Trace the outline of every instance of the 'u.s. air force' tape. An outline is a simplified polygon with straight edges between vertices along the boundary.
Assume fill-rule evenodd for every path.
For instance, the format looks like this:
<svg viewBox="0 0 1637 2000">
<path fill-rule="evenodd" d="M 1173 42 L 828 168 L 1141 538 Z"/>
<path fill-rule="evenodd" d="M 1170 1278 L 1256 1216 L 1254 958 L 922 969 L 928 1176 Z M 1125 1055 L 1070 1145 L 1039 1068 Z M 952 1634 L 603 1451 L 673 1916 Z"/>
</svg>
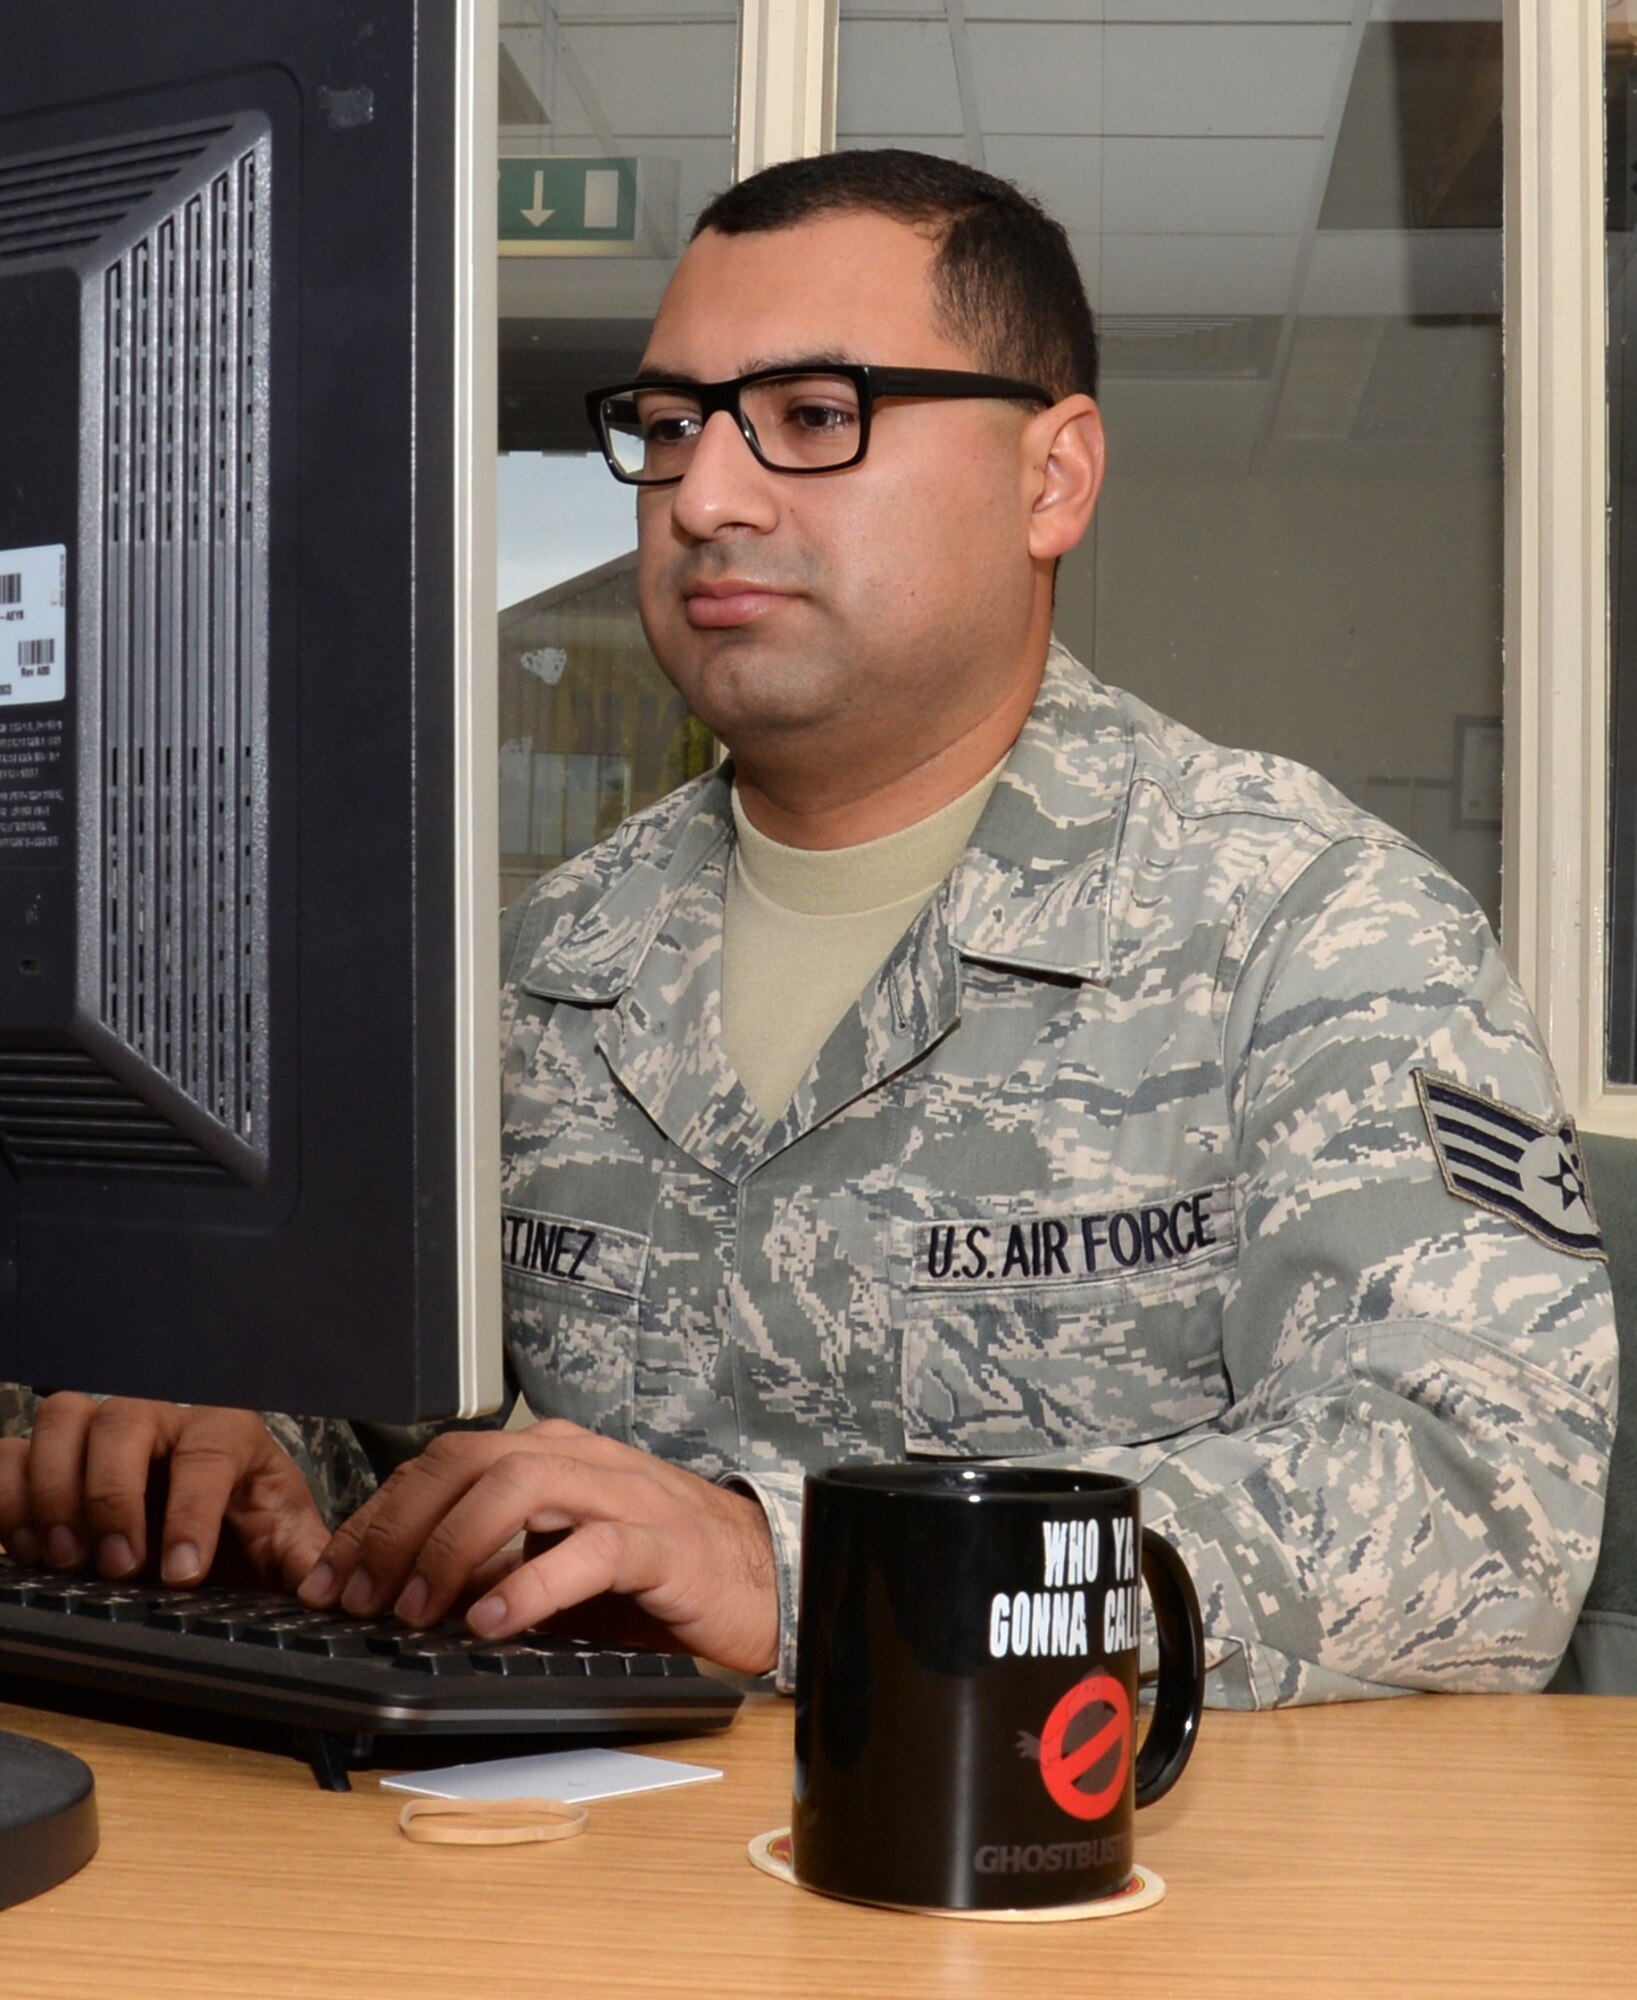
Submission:
<svg viewBox="0 0 1637 2000">
<path fill-rule="evenodd" d="M 1437 1161 L 1449 1193 L 1509 1219 L 1554 1248 L 1585 1258 L 1603 1258 L 1605 1254 L 1573 1122 L 1546 1124 L 1437 1073 L 1419 1070 L 1413 1073 Z"/>
</svg>

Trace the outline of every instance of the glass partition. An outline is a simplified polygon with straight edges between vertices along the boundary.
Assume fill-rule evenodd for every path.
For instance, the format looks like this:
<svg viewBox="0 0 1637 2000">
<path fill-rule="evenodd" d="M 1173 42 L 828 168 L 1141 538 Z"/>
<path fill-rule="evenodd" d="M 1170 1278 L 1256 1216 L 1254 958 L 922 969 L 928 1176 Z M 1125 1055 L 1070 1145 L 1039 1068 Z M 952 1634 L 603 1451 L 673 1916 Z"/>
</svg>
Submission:
<svg viewBox="0 0 1637 2000">
<path fill-rule="evenodd" d="M 501 895 L 508 902 L 539 874 L 609 833 L 622 817 L 706 767 L 713 747 L 653 664 L 636 619 L 632 570 L 635 543 L 633 490 L 616 484 L 594 447 L 584 411 L 585 390 L 632 374 L 665 283 L 701 206 L 731 181 L 738 8 L 679 0 L 581 0 L 571 8 L 540 0 L 503 0 L 500 55 L 499 268 L 500 437 L 498 598 L 501 696 Z"/>
<path fill-rule="evenodd" d="M 906 144 L 972 161 L 1033 191 L 1069 228 L 1102 330 L 1110 476 L 1092 537 L 1061 568 L 1059 636 L 1096 671 L 1223 742 L 1279 751 L 1313 766 L 1442 860 L 1499 920 L 1502 645 L 1501 10 L 1492 0 L 1214 0 L 968 0 L 964 8 L 843 0 L 839 45 L 838 144 Z"/>
</svg>

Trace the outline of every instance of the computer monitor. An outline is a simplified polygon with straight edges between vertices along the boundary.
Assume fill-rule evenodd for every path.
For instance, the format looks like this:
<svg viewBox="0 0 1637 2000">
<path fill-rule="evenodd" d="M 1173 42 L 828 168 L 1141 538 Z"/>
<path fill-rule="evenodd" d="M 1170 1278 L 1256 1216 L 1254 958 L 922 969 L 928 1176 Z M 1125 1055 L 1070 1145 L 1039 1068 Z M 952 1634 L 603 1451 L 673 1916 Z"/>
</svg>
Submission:
<svg viewBox="0 0 1637 2000">
<path fill-rule="evenodd" d="M 493 504 L 495 13 L 483 0 L 7 0 L 0 79 L 0 1377 L 25 1383 L 401 1422 L 492 1407 L 500 1395 Z"/>
</svg>

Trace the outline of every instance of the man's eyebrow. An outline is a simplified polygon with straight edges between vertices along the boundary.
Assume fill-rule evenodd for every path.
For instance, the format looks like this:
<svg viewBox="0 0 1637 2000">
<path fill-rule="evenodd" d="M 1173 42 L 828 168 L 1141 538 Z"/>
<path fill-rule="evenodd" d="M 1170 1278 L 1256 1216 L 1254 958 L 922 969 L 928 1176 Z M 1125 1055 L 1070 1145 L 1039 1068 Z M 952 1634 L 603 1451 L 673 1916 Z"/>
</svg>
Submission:
<svg viewBox="0 0 1637 2000">
<path fill-rule="evenodd" d="M 858 354 L 844 349 L 831 349 L 820 352 L 789 353 L 752 358 L 740 372 L 745 376 L 768 372 L 804 373 L 863 365 Z M 668 368 L 648 361 L 637 372 L 634 382 L 671 382 L 698 386 L 703 379 L 689 370 Z"/>
</svg>

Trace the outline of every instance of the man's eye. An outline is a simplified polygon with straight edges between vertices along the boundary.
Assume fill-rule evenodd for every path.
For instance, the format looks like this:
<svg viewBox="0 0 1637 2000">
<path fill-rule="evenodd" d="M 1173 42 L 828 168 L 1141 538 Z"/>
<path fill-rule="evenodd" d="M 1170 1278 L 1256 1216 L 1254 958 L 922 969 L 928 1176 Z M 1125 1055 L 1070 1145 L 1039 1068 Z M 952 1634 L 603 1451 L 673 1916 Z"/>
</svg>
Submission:
<svg viewBox="0 0 1637 2000">
<path fill-rule="evenodd" d="M 644 413 L 641 422 L 642 437 L 648 445 L 659 447 L 674 446 L 692 441 L 699 435 L 700 419 L 698 412 L 678 411 L 668 412 Z"/>
<path fill-rule="evenodd" d="M 856 411 L 824 403 L 804 403 L 791 406 L 786 415 L 786 422 L 797 428 L 808 432 L 838 434 L 856 422 Z"/>
</svg>

